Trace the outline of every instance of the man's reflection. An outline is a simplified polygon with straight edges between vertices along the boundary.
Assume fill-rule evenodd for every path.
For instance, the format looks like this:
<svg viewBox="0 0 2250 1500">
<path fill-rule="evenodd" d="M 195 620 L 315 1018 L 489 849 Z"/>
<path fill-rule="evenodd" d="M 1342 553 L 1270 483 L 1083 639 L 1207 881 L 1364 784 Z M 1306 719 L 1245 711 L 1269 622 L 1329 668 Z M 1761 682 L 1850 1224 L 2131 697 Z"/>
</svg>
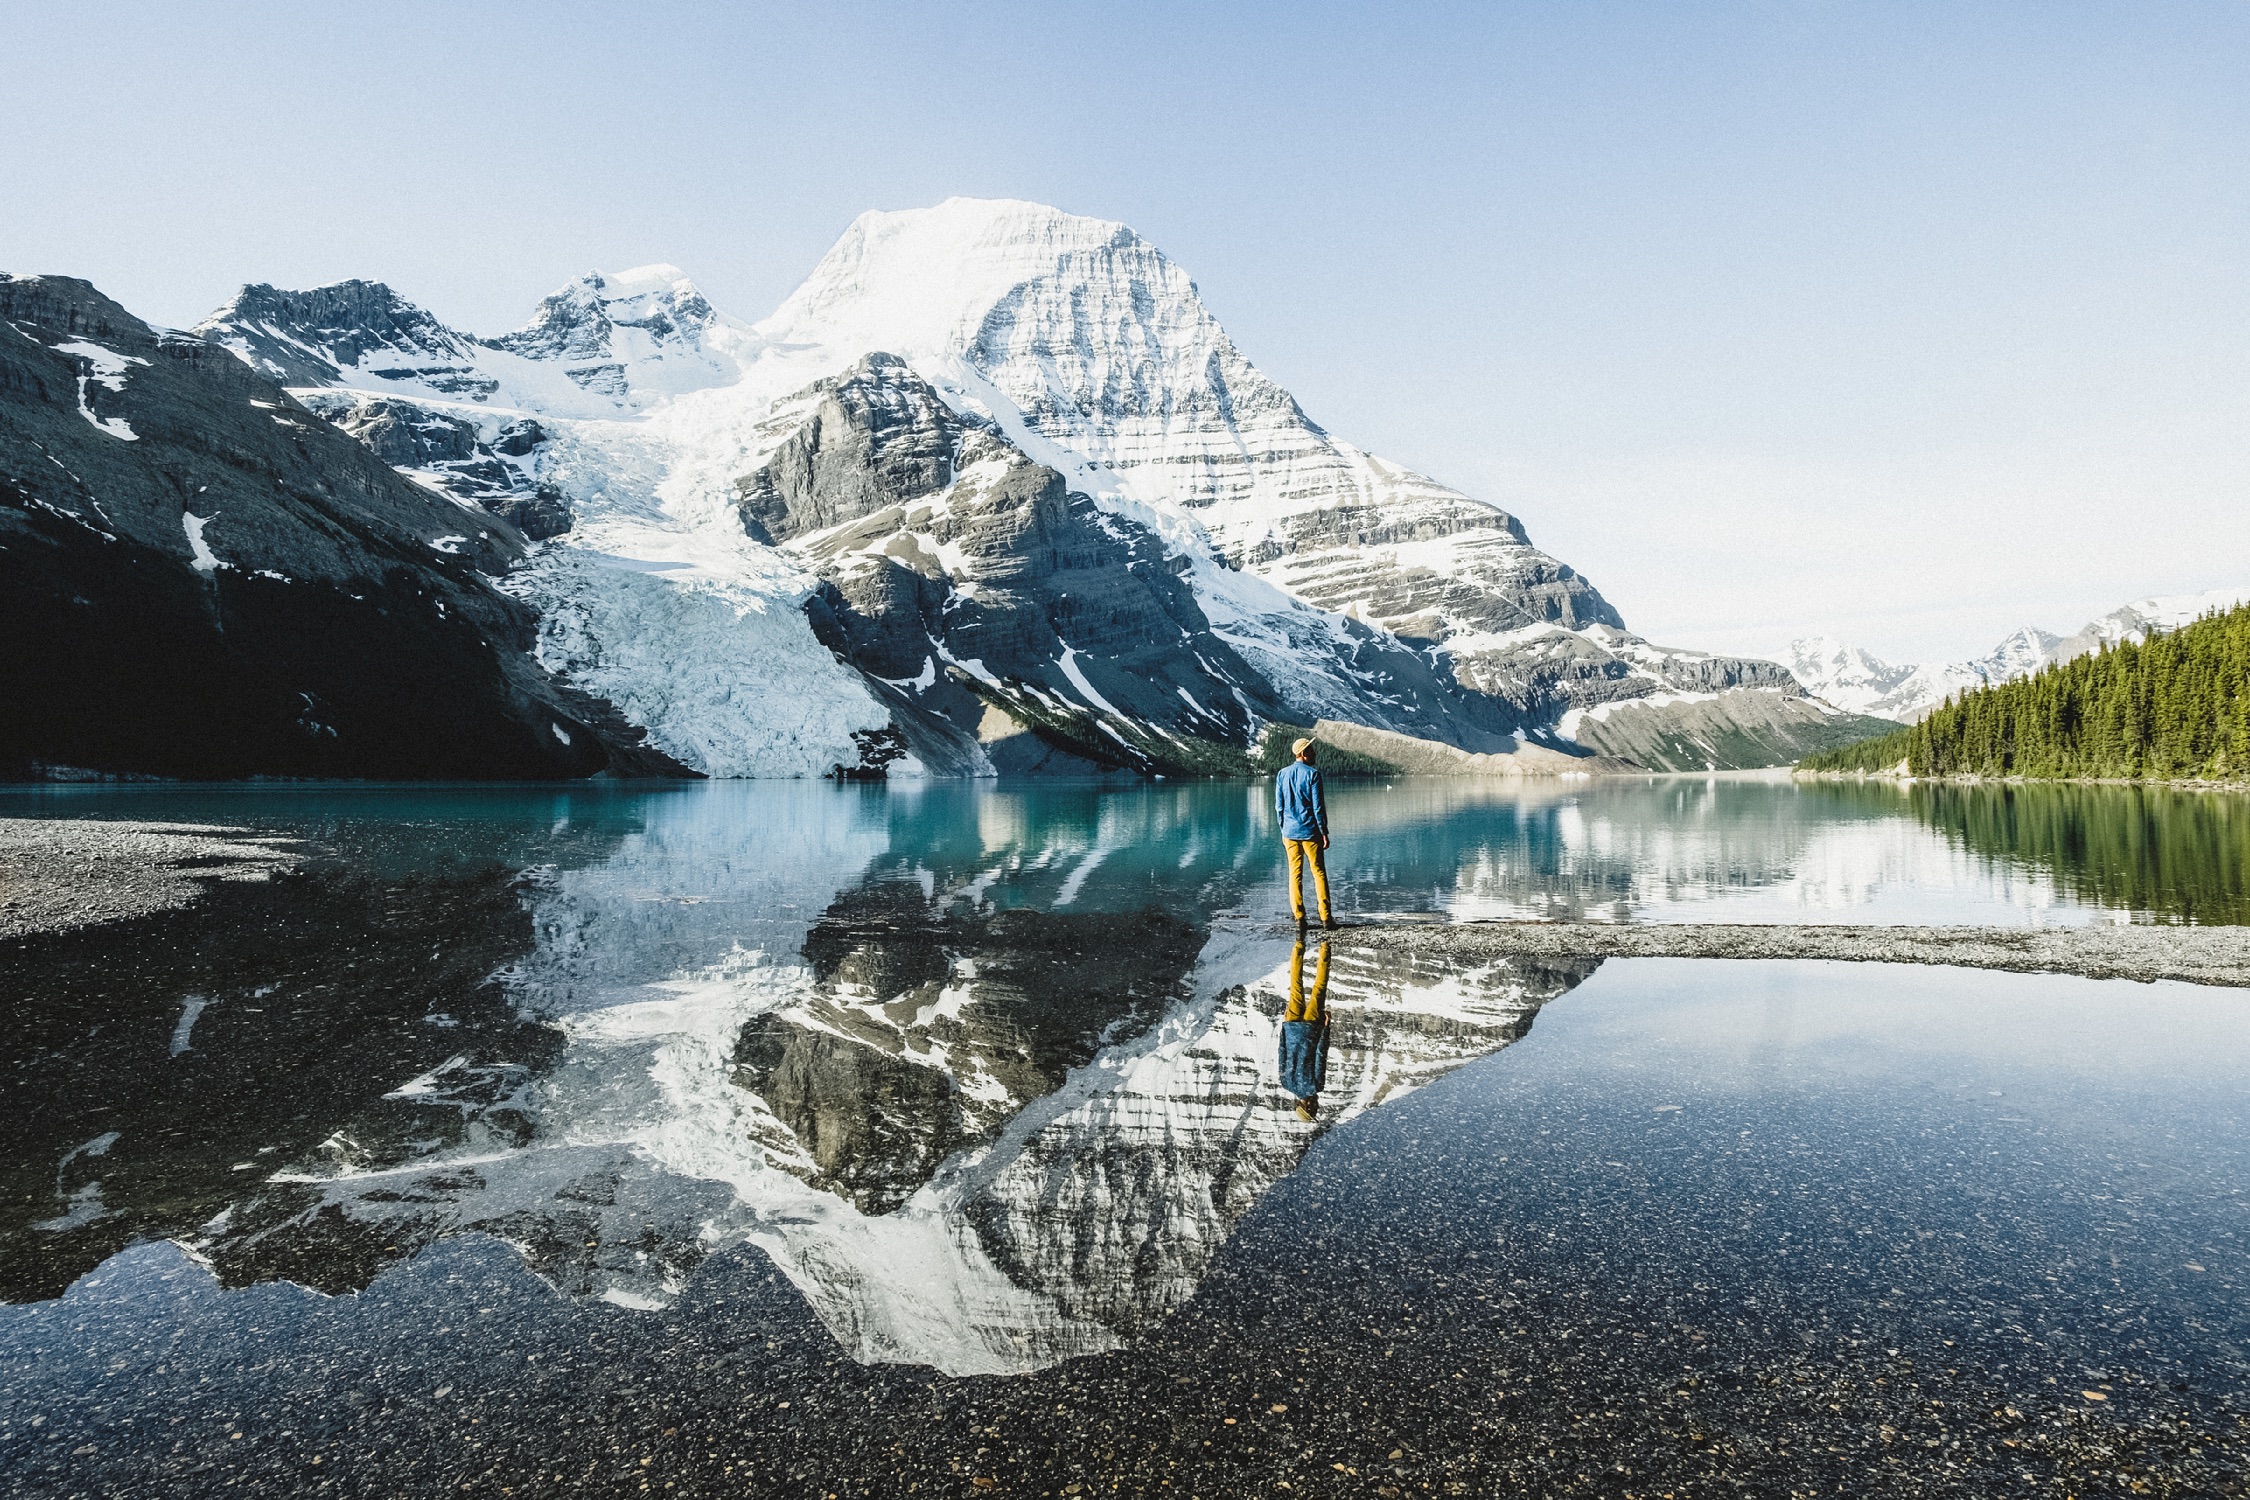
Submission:
<svg viewBox="0 0 2250 1500">
<path fill-rule="evenodd" d="M 1327 1064 L 1329 1041 L 1329 1024 L 1324 1002 L 1328 981 L 1330 945 L 1324 940 L 1319 947 L 1312 987 L 1308 996 L 1304 981 L 1305 944 L 1301 939 L 1295 946 L 1291 959 L 1289 997 L 1280 1036 L 1280 1070 L 1283 1089 L 1297 1099 L 1296 1116 L 1308 1122 L 1316 1117 Z"/>
</svg>

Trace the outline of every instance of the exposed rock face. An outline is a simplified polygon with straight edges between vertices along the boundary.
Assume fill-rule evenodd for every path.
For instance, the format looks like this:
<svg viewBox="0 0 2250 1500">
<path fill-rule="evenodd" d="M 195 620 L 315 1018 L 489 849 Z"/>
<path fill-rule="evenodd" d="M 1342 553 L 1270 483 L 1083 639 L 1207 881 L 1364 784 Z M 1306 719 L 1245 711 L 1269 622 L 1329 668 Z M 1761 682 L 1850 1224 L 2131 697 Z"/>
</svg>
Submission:
<svg viewBox="0 0 2250 1500">
<path fill-rule="evenodd" d="M 354 280 L 299 293 L 251 284 L 197 325 L 192 332 L 232 350 L 259 371 L 287 387 L 346 386 L 403 399 L 439 399 L 584 416 L 611 415 L 668 395 L 734 379 L 757 342 L 739 325 L 717 313 L 676 267 L 657 265 L 609 275 L 590 273 L 543 300 L 526 328 L 487 340 L 451 328 L 380 283 Z"/>
<path fill-rule="evenodd" d="M 761 343 L 746 327 L 717 313 L 674 268 L 649 267 L 613 275 L 588 275 L 547 299 L 529 328 L 492 341 L 445 329 L 416 310 L 393 321 L 440 326 L 427 361 L 374 348 L 384 340 L 343 338 L 327 319 L 328 290 L 277 303 L 251 289 L 198 325 L 197 333 L 254 361 L 273 347 L 292 353 L 294 392 L 309 408 L 381 442 L 410 478 L 479 505 L 540 545 L 507 575 L 505 590 L 538 614 L 536 657 L 554 675 L 619 706 L 668 755 L 712 776 L 868 774 L 903 757 L 866 751 L 902 741 L 889 718 L 915 719 L 816 640 L 804 609 L 818 582 L 791 560 L 747 539 L 729 498 L 668 513 L 666 468 L 692 446 L 615 419 L 741 379 Z M 921 737 L 929 771 L 967 775 L 991 769 L 971 738 L 934 731 Z M 479 384 L 462 387 L 447 361 L 472 363 Z"/>
<path fill-rule="evenodd" d="M 822 384 L 816 407 L 763 468 L 737 481 L 738 505 L 746 531 L 758 540 L 774 545 L 937 492 L 954 482 L 963 441 L 970 432 L 992 433 L 993 423 L 957 413 L 893 355 L 872 354 L 842 378 Z"/>
<path fill-rule="evenodd" d="M 396 468 L 417 469 L 474 459 L 482 446 L 475 425 L 397 400 L 354 401 L 329 416 L 335 425 L 368 445 L 382 460 Z"/>
<path fill-rule="evenodd" d="M 1181 565 L 1152 530 L 1068 490 L 1061 472 L 1032 460 L 987 420 L 959 414 L 899 359 L 876 354 L 798 400 L 808 412 L 768 463 L 735 484 L 745 531 L 802 555 L 828 583 L 811 610 L 816 632 L 898 706 L 925 761 L 944 762 L 946 738 L 992 739 L 991 712 L 1090 762 L 1147 769 L 1224 769 L 1215 752 L 1248 747 L 1254 723 L 1306 711 L 1213 627 Z M 1495 744 L 1513 721 L 1437 677 L 1422 658 L 1379 633 L 1345 624 L 1325 653 L 1358 715 Z"/>
<path fill-rule="evenodd" d="M 1623 629 L 1615 610 L 1573 569 L 1531 549 L 1519 522 L 1507 514 L 1465 499 L 1454 503 L 1436 499 L 1401 514 L 1387 514 L 1373 505 L 1344 504 L 1287 518 L 1278 539 L 1269 535 L 1252 562 L 1274 570 L 1287 587 L 1311 601 L 1377 623 L 1414 642 L 1437 643 L 1463 633 L 1513 630 L 1526 624 L 1552 622 L 1574 630 L 1598 624 Z M 1430 543 L 1443 543 L 1445 568 L 1408 560 L 1413 552 L 1431 552 Z"/>
<path fill-rule="evenodd" d="M 877 308 L 905 347 L 956 354 L 1011 402 L 1028 424 L 1136 501 L 1188 508 L 1233 563 L 1256 570 L 1301 598 L 1415 636 L 1510 628 L 1541 621 L 1620 624 L 1613 609 L 1576 572 L 1533 548 L 1515 517 L 1342 443 L 1308 418 L 1291 395 L 1250 364 L 1211 314 L 1183 270 L 1126 226 L 1029 204 L 954 200 L 924 212 L 863 215 L 762 331 L 777 342 L 847 329 L 871 337 Z M 894 285 L 918 267 L 945 266 L 916 317 L 891 312 Z"/>
<path fill-rule="evenodd" d="M 488 581 L 522 556 L 523 538 L 502 520 L 414 485 L 238 360 L 200 340 L 156 333 L 80 280 L 6 277 L 0 286 L 0 629 L 11 643 L 0 664 L 0 768 L 18 776 L 48 765 L 171 776 L 551 777 L 678 771 L 604 704 L 558 685 L 527 657 L 535 618 Z M 412 426 L 393 433 L 394 441 L 455 442 L 448 431 Z"/>
<path fill-rule="evenodd" d="M 570 531 L 574 518 L 570 504 L 559 491 L 536 480 L 533 456 L 547 435 L 535 420 L 472 420 L 404 400 L 321 390 L 302 391 L 303 404 L 367 445 L 388 464 L 415 479 L 480 506 L 517 529 L 529 541 L 543 540 Z"/>
<path fill-rule="evenodd" d="M 1786 670 L 1771 662 L 1720 657 L 1659 647 L 1620 629 L 1598 626 L 1577 630 L 1547 624 L 1500 635 L 1456 638 L 1448 647 L 1456 675 L 1466 684 L 1512 705 L 1534 722 L 1551 722 L 1575 710 L 1668 692 L 1720 693 L 1738 689 L 1761 689 L 1799 696 L 1802 691 Z"/>
<path fill-rule="evenodd" d="M 228 348 L 277 384 L 293 387 L 329 384 L 341 368 L 365 368 L 378 378 L 470 400 L 487 400 L 498 389 L 498 379 L 480 367 L 484 349 L 379 282 L 353 280 L 305 291 L 285 291 L 266 284 L 246 285 L 229 304 L 199 324 L 194 332 Z"/>
<path fill-rule="evenodd" d="M 974 372 L 973 390 L 1004 396 L 1003 427 L 1017 421 L 1080 465 L 1062 464 L 1075 488 L 1190 514 L 1222 557 L 1312 604 L 1438 649 L 1437 665 L 1476 693 L 1501 697 L 1510 726 L 1550 724 L 1574 707 L 1714 682 L 1791 689 L 1788 673 L 1774 664 L 1668 651 L 1628 634 L 1618 613 L 1576 570 L 1535 549 L 1517 518 L 1335 439 L 1239 352 L 1180 268 L 1125 226 L 1028 204 L 954 200 L 927 211 L 864 215 L 761 332 L 777 344 L 879 337 L 884 329 L 923 367 L 956 360 Z M 902 306 L 897 287 L 928 265 L 948 267 L 911 312 Z M 1581 633 L 1559 669 L 1544 626 Z"/>
</svg>

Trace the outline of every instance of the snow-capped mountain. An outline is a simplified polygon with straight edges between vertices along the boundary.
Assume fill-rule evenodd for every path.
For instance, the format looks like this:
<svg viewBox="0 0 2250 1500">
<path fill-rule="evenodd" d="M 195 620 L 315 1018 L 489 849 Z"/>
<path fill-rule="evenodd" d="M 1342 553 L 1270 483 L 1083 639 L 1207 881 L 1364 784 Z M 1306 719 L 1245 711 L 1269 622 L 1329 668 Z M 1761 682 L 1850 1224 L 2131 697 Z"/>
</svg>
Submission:
<svg viewBox="0 0 2250 1500">
<path fill-rule="evenodd" d="M 2212 611 L 2229 609 L 2250 600 L 2250 587 L 2233 587 L 2192 594 L 2148 597 L 2122 606 L 2089 622 L 2054 648 L 2049 660 L 2066 661 L 2108 645 L 2145 640 L 2150 634 L 2177 629 Z"/>
<path fill-rule="evenodd" d="M 1948 697 L 1991 680 L 1972 663 L 1894 665 L 1878 659 L 1864 649 L 1827 637 L 1812 637 L 1791 641 L 1788 657 L 1789 670 L 1815 695 L 1843 709 L 1908 722 L 1917 719 Z"/>
<path fill-rule="evenodd" d="M 1342 719 L 1503 754 L 1521 733 L 1570 747 L 1556 727 L 1571 711 L 1630 701 L 1658 721 L 1683 694 L 1723 725 L 1739 691 L 1758 690 L 1764 732 L 1825 740 L 1836 726 L 1779 665 L 1662 648 L 1635 636 L 1586 578 L 1533 546 L 1517 518 L 1334 438 L 1239 352 L 1182 269 L 1124 225 L 1025 203 L 955 199 L 926 210 L 861 215 L 781 308 L 753 327 L 725 317 L 671 266 L 585 277 L 546 300 L 526 329 L 488 340 L 457 332 L 370 282 L 296 293 L 251 286 L 199 327 L 421 481 L 491 508 L 546 540 L 508 586 L 542 613 L 541 662 L 645 724 L 664 751 L 713 774 L 805 774 L 836 765 L 975 774 L 1041 764 L 1195 770 L 1235 762 L 1267 724 Z"/>
<path fill-rule="evenodd" d="M 435 419 L 404 402 L 355 443 L 259 372 L 199 339 L 149 327 L 79 279 L 0 275 L 0 627 L 11 647 L 0 659 L 0 777 L 101 775 L 511 778 L 680 773 L 609 706 L 554 680 L 525 655 L 540 620 L 498 586 L 527 545 L 504 511 L 405 482 L 392 466 Z M 329 320 L 358 320 L 356 359 L 447 340 L 435 323 L 363 287 L 337 289 Z M 298 351 L 277 342 L 269 364 L 291 379 L 305 374 Z"/>
<path fill-rule="evenodd" d="M 454 330 L 380 283 L 355 280 L 300 293 L 250 284 L 191 331 L 232 350 L 259 371 L 291 387 L 336 387 L 569 416 L 600 417 L 638 410 L 664 398 L 739 379 L 759 343 L 744 325 L 718 314 L 676 266 L 652 265 L 612 274 L 590 273 L 542 300 L 529 324 L 511 333 L 487 340 Z"/>
<path fill-rule="evenodd" d="M 1964 691 L 2025 676 L 2107 646 L 2145 640 L 2151 633 L 2174 630 L 2213 610 L 2229 608 L 2250 598 L 2250 588 L 2233 588 L 2194 594 L 2152 597 L 2126 604 L 2092 621 L 2068 637 L 2033 627 L 2019 628 L 1982 657 L 1963 662 L 1891 665 L 1860 648 L 1826 637 L 1803 638 L 1790 643 L 1788 668 L 1809 691 L 1841 709 L 1912 723 Z"/>
</svg>

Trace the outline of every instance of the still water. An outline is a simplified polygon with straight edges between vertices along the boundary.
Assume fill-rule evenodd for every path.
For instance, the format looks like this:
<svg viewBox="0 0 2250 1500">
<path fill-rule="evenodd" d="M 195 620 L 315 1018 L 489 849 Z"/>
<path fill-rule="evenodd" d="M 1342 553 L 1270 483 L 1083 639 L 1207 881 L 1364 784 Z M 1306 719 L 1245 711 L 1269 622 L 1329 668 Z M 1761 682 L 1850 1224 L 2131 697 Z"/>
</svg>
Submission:
<svg viewBox="0 0 2250 1500">
<path fill-rule="evenodd" d="M 205 1493 L 222 1484 L 395 1493 L 477 1488 L 1076 1493 L 1086 1489 L 1625 1492 L 1733 1478 L 1777 1495 L 1816 1475 L 1863 1493 L 1944 1474 L 1993 1493 L 2127 1472 L 2190 1487 L 2241 1474 L 2246 1401 L 2243 1092 L 2250 1012 L 2239 992 L 1872 966 L 1582 960 L 1413 968 L 1290 936 L 1265 791 L 1237 786 L 848 787 L 742 783 L 659 789 L 145 789 L 10 794 L 0 815 L 132 818 L 256 828 L 307 839 L 311 873 L 119 929 L 0 950 L 13 1144 L 0 1166 L 0 1477 L 15 1493 Z M 2109 788 L 1950 789 L 1655 780 L 1522 796 L 1448 782 L 1337 787 L 1333 876 L 1347 918 L 2045 923 L 2243 919 L 2247 820 L 2241 802 Z M 1317 1088 L 1281 1068 L 1284 1035 L 1317 1025 Z"/>
</svg>

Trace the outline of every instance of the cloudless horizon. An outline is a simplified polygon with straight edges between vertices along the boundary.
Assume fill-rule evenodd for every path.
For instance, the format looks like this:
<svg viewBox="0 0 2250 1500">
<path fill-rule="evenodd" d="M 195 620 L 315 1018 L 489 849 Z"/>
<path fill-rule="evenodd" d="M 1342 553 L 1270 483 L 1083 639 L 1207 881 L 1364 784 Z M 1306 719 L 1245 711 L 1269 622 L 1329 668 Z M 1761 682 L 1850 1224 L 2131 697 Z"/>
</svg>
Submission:
<svg viewBox="0 0 2250 1500">
<path fill-rule="evenodd" d="M 2250 584 L 2250 176 L 2250 11 L 2236 5 L 1596 4 L 1581 6 L 642 6 L 399 6 L 345 13 L 269 5 L 67 6 L 6 0 L 11 82 L 0 100 L 0 271 L 81 275 L 150 322 L 190 325 L 245 284 L 381 279 L 451 324 L 488 335 L 523 323 L 539 298 L 585 270 L 674 262 L 725 312 L 755 322 L 779 304 L 856 214 L 968 196 L 1025 198 L 1128 223 L 1185 267 L 1242 349 L 1337 435 L 1519 514 L 1536 543 L 1592 578 L 1636 630 L 1667 644 L 1774 655 L 1795 635 L 1834 634 L 1897 662 L 1977 656 L 2024 623 L 2065 632 L 2132 598 Z"/>
</svg>

